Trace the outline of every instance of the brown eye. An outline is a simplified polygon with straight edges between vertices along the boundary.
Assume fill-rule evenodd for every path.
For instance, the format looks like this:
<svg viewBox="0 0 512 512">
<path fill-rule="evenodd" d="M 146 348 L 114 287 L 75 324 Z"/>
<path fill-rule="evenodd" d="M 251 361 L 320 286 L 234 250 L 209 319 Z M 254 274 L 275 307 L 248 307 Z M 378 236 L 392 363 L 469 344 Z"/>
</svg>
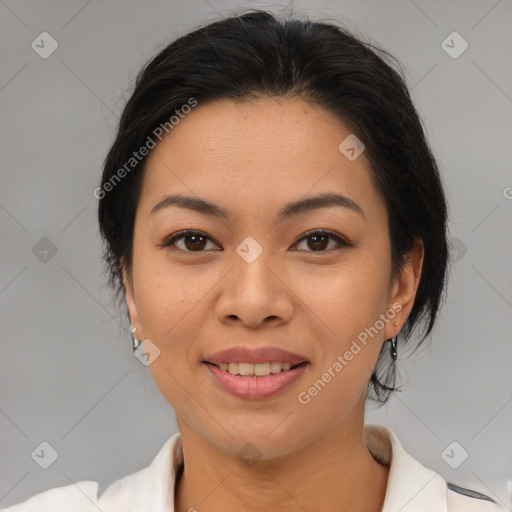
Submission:
<svg viewBox="0 0 512 512">
<path fill-rule="evenodd" d="M 206 237 L 199 235 L 187 235 L 183 237 L 184 244 L 187 249 L 193 251 L 201 251 L 206 245 Z"/>
<path fill-rule="evenodd" d="M 351 245 L 339 236 L 333 233 L 326 231 L 315 231 L 309 233 L 298 242 L 306 241 L 307 252 L 329 252 L 325 250 L 335 249 L 342 247 L 346 247 Z M 336 242 L 334 247 L 329 247 L 330 240 Z"/>
<path fill-rule="evenodd" d="M 208 243 L 211 239 L 203 233 L 194 231 L 181 231 L 165 241 L 158 246 L 165 247 L 172 247 L 185 252 L 203 252 Z"/>
<path fill-rule="evenodd" d="M 160 247 L 176 249 L 184 252 L 193 253 L 199 253 L 204 252 L 209 249 L 215 249 L 216 245 L 206 234 L 196 231 L 187 230 L 176 233 L 159 245 Z M 338 235 L 328 231 L 312 231 L 301 238 L 298 242 L 306 244 L 306 248 L 300 249 L 309 252 L 327 252 L 344 247 L 350 247 L 349 243 Z M 207 247 L 210 241 L 214 247 Z M 330 245 L 334 241 L 334 246 Z"/>
</svg>

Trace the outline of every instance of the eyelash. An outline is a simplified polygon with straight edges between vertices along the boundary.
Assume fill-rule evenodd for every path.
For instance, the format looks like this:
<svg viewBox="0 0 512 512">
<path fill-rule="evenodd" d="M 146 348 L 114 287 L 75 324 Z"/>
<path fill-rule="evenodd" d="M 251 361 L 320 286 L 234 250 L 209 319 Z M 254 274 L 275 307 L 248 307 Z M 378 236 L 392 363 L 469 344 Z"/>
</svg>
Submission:
<svg viewBox="0 0 512 512">
<path fill-rule="evenodd" d="M 294 245 L 296 245 L 300 242 L 314 235 L 327 235 L 337 243 L 339 247 L 317 251 L 306 251 L 304 252 L 319 253 L 328 253 L 334 250 L 338 250 L 345 247 L 349 247 L 352 245 L 340 236 L 328 230 L 312 230 L 305 233 Z M 200 236 L 212 241 L 214 241 L 204 233 L 200 231 L 188 230 L 182 230 L 172 235 L 163 242 L 157 245 L 162 248 L 169 248 L 179 240 L 186 238 L 188 236 Z M 201 254 L 207 251 L 193 251 L 181 249 L 176 249 L 189 254 Z"/>
</svg>

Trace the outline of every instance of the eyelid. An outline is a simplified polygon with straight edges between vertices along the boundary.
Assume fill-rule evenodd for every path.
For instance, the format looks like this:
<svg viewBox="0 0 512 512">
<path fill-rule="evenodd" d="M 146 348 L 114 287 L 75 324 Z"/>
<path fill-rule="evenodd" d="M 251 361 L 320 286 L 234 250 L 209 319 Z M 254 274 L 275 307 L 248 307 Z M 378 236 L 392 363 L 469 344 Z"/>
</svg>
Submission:
<svg viewBox="0 0 512 512">
<path fill-rule="evenodd" d="M 340 247 L 351 247 L 352 243 L 347 239 L 338 233 L 326 229 L 316 228 L 303 233 L 294 243 L 293 247 L 305 239 L 314 234 L 330 236 Z M 165 248 L 171 247 L 177 241 L 188 236 L 199 235 L 211 241 L 216 245 L 221 246 L 212 237 L 201 231 L 196 230 L 184 229 L 172 234 L 161 243 L 157 244 L 158 247 Z M 321 251 L 305 251 L 314 254 L 330 253 L 332 250 L 336 250 L 338 248 L 330 248 L 332 249 Z M 190 254 L 201 254 L 207 251 L 186 251 L 179 249 L 182 252 Z"/>
<path fill-rule="evenodd" d="M 165 248 L 172 246 L 177 240 L 184 238 L 188 236 L 198 235 L 208 239 L 217 245 L 219 245 L 212 237 L 201 231 L 196 230 L 184 229 L 172 234 L 168 237 L 161 243 L 157 244 L 158 247 Z M 184 252 L 191 253 L 195 253 L 199 254 L 206 251 L 181 251 Z"/>
<path fill-rule="evenodd" d="M 352 245 L 351 242 L 340 234 L 329 230 L 325 229 L 316 228 L 303 233 L 300 237 L 293 245 L 296 245 L 304 239 L 314 234 L 329 235 L 333 239 L 341 246 L 345 247 L 349 247 Z M 325 253 L 331 251 L 318 251 L 318 253 Z M 314 253 L 317 251 L 305 251 L 308 252 Z"/>
</svg>

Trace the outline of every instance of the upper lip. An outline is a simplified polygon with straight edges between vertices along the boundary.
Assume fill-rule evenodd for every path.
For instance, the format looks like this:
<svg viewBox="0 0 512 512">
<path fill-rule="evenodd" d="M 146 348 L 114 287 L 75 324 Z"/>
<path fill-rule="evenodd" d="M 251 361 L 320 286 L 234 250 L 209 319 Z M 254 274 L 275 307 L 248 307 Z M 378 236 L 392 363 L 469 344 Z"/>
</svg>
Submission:
<svg viewBox="0 0 512 512">
<path fill-rule="evenodd" d="M 225 349 L 208 356 L 204 361 L 217 365 L 224 363 L 256 363 L 275 362 L 288 363 L 296 365 L 308 360 L 304 357 L 277 347 L 266 347 L 252 348 L 240 346 Z"/>
</svg>

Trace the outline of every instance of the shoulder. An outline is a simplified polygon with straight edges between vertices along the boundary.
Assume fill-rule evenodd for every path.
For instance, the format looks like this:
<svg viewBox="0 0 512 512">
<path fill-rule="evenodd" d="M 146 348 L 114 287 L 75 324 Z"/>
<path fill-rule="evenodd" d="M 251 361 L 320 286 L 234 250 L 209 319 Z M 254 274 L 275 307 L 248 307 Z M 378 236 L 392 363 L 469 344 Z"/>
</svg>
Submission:
<svg viewBox="0 0 512 512">
<path fill-rule="evenodd" d="M 65 486 L 52 488 L 34 495 L 21 503 L 0 510 L 0 512 L 70 512 L 96 512 L 100 510 L 104 512 L 123 510 L 131 510 L 138 491 L 146 491 L 147 485 L 147 475 L 148 471 L 144 469 L 115 481 L 102 490 L 97 481 L 82 481 Z M 146 499 L 148 498 L 147 492 L 143 492 Z"/>
<path fill-rule="evenodd" d="M 484 494 L 448 482 L 438 473 L 426 467 L 408 453 L 404 448 L 393 430 L 386 426 L 375 424 L 365 424 L 365 436 L 368 448 L 377 461 L 390 467 L 383 512 L 399 511 L 406 512 L 506 512 L 510 510 L 500 502 Z"/>
<path fill-rule="evenodd" d="M 451 483 L 447 483 L 447 503 L 449 512 L 503 512 L 507 510 L 505 506 L 498 503 L 495 500 L 488 496 L 479 492 L 464 488 Z"/>
<path fill-rule="evenodd" d="M 125 476 L 102 488 L 97 481 L 83 481 L 60 487 L 56 487 L 34 495 L 23 502 L 0 510 L 0 512 L 71 512 L 122 512 L 146 510 L 167 510 L 166 506 L 173 501 L 173 484 L 177 466 L 182 460 L 180 440 L 179 434 L 175 434 L 165 443 L 149 466 Z"/>
<path fill-rule="evenodd" d="M 110 484 L 105 488 L 100 488 L 98 481 L 82 481 L 65 486 L 52 488 L 34 495 L 23 502 L 1 510 L 0 512 L 67 512 L 71 511 L 76 512 L 112 512 L 132 510 L 134 504 L 139 497 L 147 500 L 150 495 L 147 481 L 150 475 L 147 467 L 132 474 L 123 477 Z"/>
<path fill-rule="evenodd" d="M 74 512 L 98 512 L 97 502 L 98 482 L 94 481 L 81 481 L 74 484 L 53 488 L 34 495 L 25 501 L 21 503 L 2 509 L 2 512 L 69 512 L 71 506 Z"/>
</svg>

